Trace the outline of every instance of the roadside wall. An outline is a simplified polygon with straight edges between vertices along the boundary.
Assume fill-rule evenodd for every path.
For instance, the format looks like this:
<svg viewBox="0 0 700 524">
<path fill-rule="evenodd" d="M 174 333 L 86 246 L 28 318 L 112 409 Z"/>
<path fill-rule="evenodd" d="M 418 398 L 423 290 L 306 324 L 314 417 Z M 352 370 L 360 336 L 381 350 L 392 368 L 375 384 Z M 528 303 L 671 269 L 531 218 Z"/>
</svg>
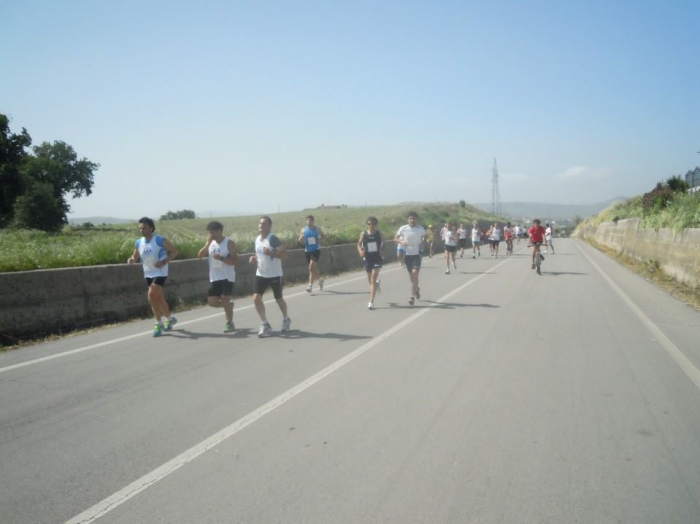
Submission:
<svg viewBox="0 0 700 524">
<path fill-rule="evenodd" d="M 640 260 L 658 262 L 660 268 L 667 274 L 693 288 L 700 288 L 700 229 L 687 229 L 677 234 L 667 228 L 656 230 L 639 228 L 640 219 L 627 219 L 616 222 L 608 222 L 595 226 L 582 227 L 576 232 L 575 236 L 586 239 L 590 239 L 619 253 L 627 255 Z"/>
<path fill-rule="evenodd" d="M 119 264 L 50 270 L 0 273 L 0 341 L 7 342 L 23 338 L 40 336 L 151 315 L 146 296 L 146 286 L 140 265 Z M 167 299 L 171 306 L 181 302 L 205 302 L 208 285 L 208 263 L 206 259 L 172 261 L 165 289 Z M 323 276 L 361 269 L 362 265 L 355 243 L 323 248 L 319 264 Z M 308 280 L 308 269 L 303 250 L 290 250 L 283 263 L 285 282 L 298 282 Z M 241 254 L 236 269 L 235 296 L 251 295 L 256 267 L 248 262 L 250 254 Z M 396 260 L 396 244 L 388 241 L 384 250 L 384 259 L 387 264 Z M 442 250 L 442 246 L 435 242 L 435 250 Z"/>
</svg>

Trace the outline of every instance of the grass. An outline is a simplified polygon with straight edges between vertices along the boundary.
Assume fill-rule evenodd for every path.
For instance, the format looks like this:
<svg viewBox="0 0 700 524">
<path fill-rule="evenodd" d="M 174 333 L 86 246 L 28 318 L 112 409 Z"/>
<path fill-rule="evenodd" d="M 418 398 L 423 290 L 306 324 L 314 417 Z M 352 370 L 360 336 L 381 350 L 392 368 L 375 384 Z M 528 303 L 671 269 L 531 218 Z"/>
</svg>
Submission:
<svg viewBox="0 0 700 524">
<path fill-rule="evenodd" d="M 611 222 L 617 219 L 637 218 L 641 220 L 640 227 L 654 229 L 669 228 L 678 233 L 688 228 L 700 228 L 700 193 L 693 194 L 677 194 L 673 201 L 666 207 L 650 213 L 645 213 L 642 207 L 642 195 L 634 197 L 625 202 L 616 204 L 606 209 L 593 217 L 587 219 L 581 224 L 595 226 L 605 222 Z"/>
<path fill-rule="evenodd" d="M 39 231 L 15 230 L 0 230 L 0 272 L 7 272 L 124 263 L 133 252 L 134 242 L 139 236 L 138 225 L 134 223 L 85 229 L 68 227 L 61 233 L 52 235 Z M 307 210 L 270 215 L 273 220 L 273 232 L 291 248 L 301 247 L 297 240 L 299 232 L 305 224 L 305 215 L 314 214 L 317 224 L 322 228 L 327 237 L 324 245 L 335 245 L 356 242 L 368 216 L 373 215 L 379 219 L 379 228 L 386 237 L 392 236 L 399 226 L 406 223 L 408 211 L 415 210 L 421 215 L 418 223 L 440 225 L 448 220 L 470 223 L 476 220 L 485 223 L 503 219 L 469 206 L 462 207 L 457 204 L 435 203 L 431 204 L 404 204 L 393 206 L 374 206 L 363 208 L 321 209 Z M 179 259 L 195 258 L 199 249 L 204 245 L 206 237 L 205 227 L 213 218 L 197 218 L 184 220 L 156 222 L 157 233 L 162 235 L 178 247 L 181 253 Z M 240 252 L 252 252 L 259 216 L 252 216 L 215 218 L 224 225 L 224 232 L 234 240 Z"/>
</svg>

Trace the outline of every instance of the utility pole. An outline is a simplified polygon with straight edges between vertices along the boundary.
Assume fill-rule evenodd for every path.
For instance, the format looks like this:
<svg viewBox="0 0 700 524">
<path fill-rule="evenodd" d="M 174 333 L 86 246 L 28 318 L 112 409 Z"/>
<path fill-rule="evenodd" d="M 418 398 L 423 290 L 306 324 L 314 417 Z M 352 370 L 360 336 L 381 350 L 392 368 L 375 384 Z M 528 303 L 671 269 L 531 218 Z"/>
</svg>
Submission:
<svg viewBox="0 0 700 524">
<path fill-rule="evenodd" d="M 499 177 L 496 159 L 494 161 L 492 172 L 492 202 L 491 213 L 495 215 L 501 215 L 501 206 L 499 184 Z"/>
</svg>

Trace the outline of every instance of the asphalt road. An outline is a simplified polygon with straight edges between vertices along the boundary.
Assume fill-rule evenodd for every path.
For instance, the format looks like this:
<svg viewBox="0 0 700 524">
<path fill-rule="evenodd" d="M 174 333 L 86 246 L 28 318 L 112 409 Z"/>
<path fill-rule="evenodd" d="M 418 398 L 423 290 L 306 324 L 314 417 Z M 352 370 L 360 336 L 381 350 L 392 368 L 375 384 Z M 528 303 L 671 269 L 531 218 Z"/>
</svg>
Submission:
<svg viewBox="0 0 700 524">
<path fill-rule="evenodd" d="M 235 318 L 238 333 L 224 335 L 222 311 L 203 308 L 180 314 L 175 331 L 156 340 L 150 336 L 151 321 L 139 321 L 0 355 L 0 523 L 200 523 L 698 523 L 700 512 L 700 315 L 578 240 L 558 240 L 556 255 L 545 258 L 542 277 L 533 274 L 522 243 L 511 258 L 458 259 L 458 272 L 445 276 L 443 256 L 423 260 L 420 302 L 410 307 L 407 272 L 394 264 L 381 271 L 382 289 L 374 311 L 367 311 L 367 283 L 363 272 L 327 279 L 326 290 L 308 295 L 301 285 L 285 289 L 293 331 L 261 340 L 256 335 L 259 323 L 249 298 L 236 301 Z M 276 305 L 266 304 L 275 330 L 282 320 Z"/>
</svg>

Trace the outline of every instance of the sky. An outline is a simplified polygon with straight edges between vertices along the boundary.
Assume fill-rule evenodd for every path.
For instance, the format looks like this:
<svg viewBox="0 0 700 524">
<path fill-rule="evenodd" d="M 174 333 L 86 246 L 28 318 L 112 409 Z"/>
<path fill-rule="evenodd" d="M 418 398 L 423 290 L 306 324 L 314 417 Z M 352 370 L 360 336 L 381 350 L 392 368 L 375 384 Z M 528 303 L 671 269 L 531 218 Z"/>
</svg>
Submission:
<svg viewBox="0 0 700 524">
<path fill-rule="evenodd" d="M 60 140 L 72 145 L 79 156 L 100 164 L 91 196 L 71 200 L 72 217 L 108 216 L 134 219 L 189 208 L 201 216 L 270 213 L 333 205 L 387 205 L 405 202 L 491 202 L 493 161 L 497 161 L 500 201 L 588 204 L 649 191 L 657 182 L 700 166 L 700 41 L 697 37 L 700 4 L 697 0 L 417 1 L 408 0 L 180 1 L 0 0 L 0 112 L 10 116 L 12 133 L 26 128 L 35 144 Z"/>
</svg>

